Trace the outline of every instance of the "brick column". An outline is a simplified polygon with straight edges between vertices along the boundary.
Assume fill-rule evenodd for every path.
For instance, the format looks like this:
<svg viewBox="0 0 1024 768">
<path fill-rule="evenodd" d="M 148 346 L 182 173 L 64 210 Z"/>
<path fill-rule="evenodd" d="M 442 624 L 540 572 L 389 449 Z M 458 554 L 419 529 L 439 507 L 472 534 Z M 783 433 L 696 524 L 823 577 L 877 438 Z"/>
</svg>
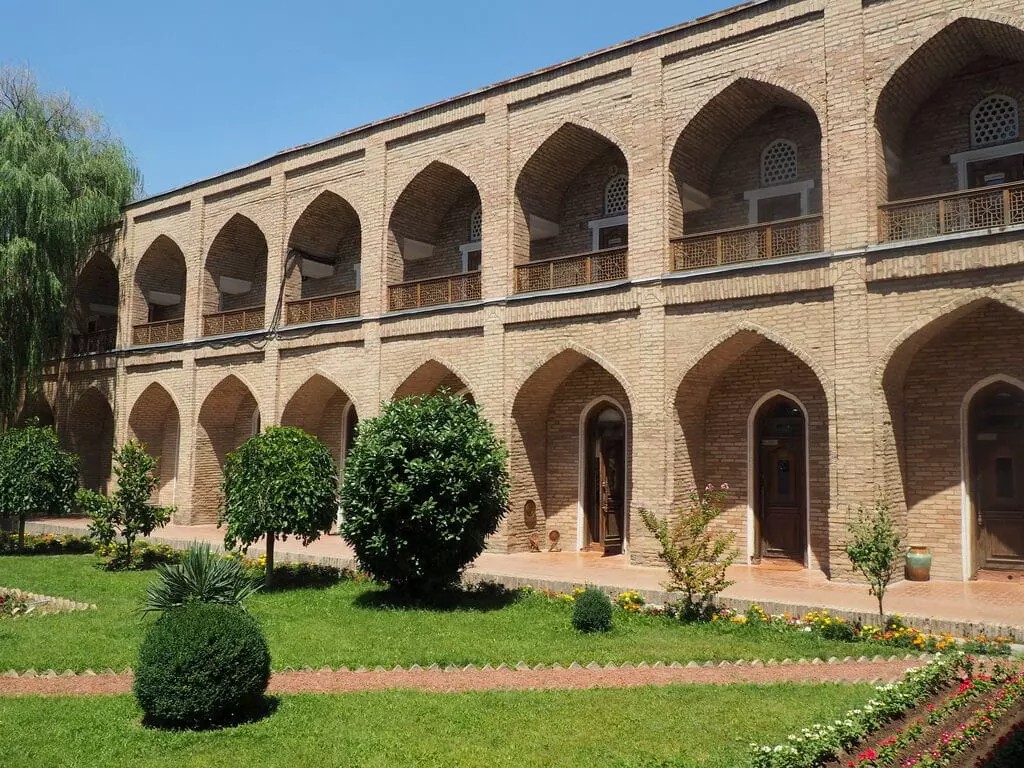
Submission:
<svg viewBox="0 0 1024 768">
<path fill-rule="evenodd" d="M 491 98 L 486 105 L 485 140 L 492 153 L 478 180 L 482 211 L 482 296 L 486 299 L 501 298 L 512 293 L 514 289 L 513 215 L 515 208 L 515 180 L 510 178 L 509 162 L 510 158 L 507 108 L 501 98 Z"/>
<path fill-rule="evenodd" d="M 380 183 L 368 186 L 360 222 L 362 230 L 361 249 L 361 277 L 360 296 L 361 316 L 375 316 L 386 310 L 387 292 L 386 249 L 387 245 L 387 165 L 385 144 L 381 135 L 367 139 L 366 152 L 363 162 L 365 175 L 371 179 L 379 179 Z"/>
<path fill-rule="evenodd" d="M 651 50 L 638 55 L 633 63 L 631 81 L 633 88 L 631 101 L 632 145 L 628 150 L 630 165 L 629 236 L 629 274 L 632 279 L 660 276 L 667 271 L 668 257 L 668 241 L 665 198 L 667 166 L 671 149 L 665 150 L 662 87 L 662 61 L 657 51 Z"/>
</svg>

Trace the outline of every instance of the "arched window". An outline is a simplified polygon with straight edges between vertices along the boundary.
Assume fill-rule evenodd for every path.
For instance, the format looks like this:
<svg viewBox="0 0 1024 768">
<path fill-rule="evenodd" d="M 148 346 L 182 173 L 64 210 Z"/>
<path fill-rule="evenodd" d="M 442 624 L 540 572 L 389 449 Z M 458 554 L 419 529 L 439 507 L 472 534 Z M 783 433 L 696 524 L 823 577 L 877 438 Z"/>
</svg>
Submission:
<svg viewBox="0 0 1024 768">
<path fill-rule="evenodd" d="M 761 156 L 761 183 L 764 188 L 798 180 L 797 146 L 794 142 L 784 139 L 779 139 L 774 141 L 766 147 Z"/>
<path fill-rule="evenodd" d="M 1009 96 L 997 94 L 985 98 L 974 107 L 971 114 L 971 143 L 973 147 L 979 147 L 1003 143 L 1020 138 L 1019 110 L 1017 101 Z"/>
<path fill-rule="evenodd" d="M 604 203 L 604 213 L 606 217 L 622 215 L 628 213 L 628 177 L 624 174 L 619 174 L 610 179 L 605 188 Z"/>
<path fill-rule="evenodd" d="M 469 242 L 480 242 L 482 238 L 482 207 L 477 207 L 471 214 L 469 222 Z"/>
</svg>

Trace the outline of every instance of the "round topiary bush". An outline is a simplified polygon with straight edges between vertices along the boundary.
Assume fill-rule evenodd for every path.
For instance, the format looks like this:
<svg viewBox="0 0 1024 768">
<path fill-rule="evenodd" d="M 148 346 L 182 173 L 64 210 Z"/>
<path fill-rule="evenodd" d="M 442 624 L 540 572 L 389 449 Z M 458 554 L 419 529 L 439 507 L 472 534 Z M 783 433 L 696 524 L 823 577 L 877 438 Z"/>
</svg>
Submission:
<svg viewBox="0 0 1024 768">
<path fill-rule="evenodd" d="M 612 628 L 612 616 L 613 608 L 609 596 L 604 592 L 594 587 L 589 587 L 576 597 L 573 606 L 571 620 L 573 627 L 580 632 L 606 632 Z"/>
<path fill-rule="evenodd" d="M 361 566 L 375 578 L 405 593 L 422 595 L 456 583 L 463 569 L 483 551 L 486 537 L 496 531 L 508 504 L 507 452 L 477 408 L 459 397 L 442 394 L 407 398 L 386 404 L 378 417 L 361 422 L 355 444 L 346 459 L 342 495 L 342 535 L 353 546 Z"/>
<path fill-rule="evenodd" d="M 191 603 L 167 612 L 150 627 L 141 647 L 133 687 L 134 694 L 149 723 L 162 727 L 199 729 L 229 725 L 243 721 L 259 712 L 270 676 L 270 655 L 267 643 L 255 619 L 240 608 L 217 604 Z"/>
</svg>

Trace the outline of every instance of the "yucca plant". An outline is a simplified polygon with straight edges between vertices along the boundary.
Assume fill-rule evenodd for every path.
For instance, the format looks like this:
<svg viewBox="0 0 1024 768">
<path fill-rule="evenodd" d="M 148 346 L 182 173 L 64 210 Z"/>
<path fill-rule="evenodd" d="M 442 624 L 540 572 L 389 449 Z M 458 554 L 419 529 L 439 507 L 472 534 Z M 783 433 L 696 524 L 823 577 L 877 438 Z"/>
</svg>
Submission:
<svg viewBox="0 0 1024 768">
<path fill-rule="evenodd" d="M 164 612 L 191 603 L 207 603 L 239 606 L 244 608 L 243 602 L 247 597 L 260 589 L 260 584 L 246 574 L 243 564 L 240 560 L 229 559 L 212 552 L 208 543 L 192 543 L 180 564 L 157 564 L 158 578 L 148 586 L 143 612 Z"/>
</svg>

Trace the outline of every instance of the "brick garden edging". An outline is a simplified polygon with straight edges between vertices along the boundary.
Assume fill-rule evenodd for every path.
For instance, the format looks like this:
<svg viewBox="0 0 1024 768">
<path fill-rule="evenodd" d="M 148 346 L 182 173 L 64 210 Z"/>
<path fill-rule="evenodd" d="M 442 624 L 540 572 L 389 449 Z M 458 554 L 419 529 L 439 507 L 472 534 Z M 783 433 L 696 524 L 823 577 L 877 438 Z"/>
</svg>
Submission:
<svg viewBox="0 0 1024 768">
<path fill-rule="evenodd" d="M 903 657 L 846 658 L 751 661 L 688 663 L 672 662 L 605 664 L 538 664 L 532 667 L 521 661 L 512 668 L 505 664 L 461 667 L 436 665 L 369 669 L 325 666 L 318 670 L 308 667 L 298 670 L 289 668 L 273 673 L 269 693 L 341 692 L 394 689 L 445 691 L 564 689 L 680 684 L 707 684 L 801 682 L 880 683 L 898 680 L 908 669 L 931 657 L 923 654 Z M 117 694 L 130 692 L 133 676 L 130 668 L 117 673 L 107 668 L 98 674 L 90 669 L 77 674 L 69 669 L 58 675 L 53 669 L 40 673 L 30 669 L 20 673 L 10 670 L 0 676 L 0 696 Z"/>
<path fill-rule="evenodd" d="M 89 610 L 97 610 L 97 605 L 78 602 L 67 599 L 27 592 L 19 589 L 0 587 L 0 593 L 24 599 L 30 603 L 34 603 L 32 614 L 52 614 L 66 612 Z"/>
</svg>

